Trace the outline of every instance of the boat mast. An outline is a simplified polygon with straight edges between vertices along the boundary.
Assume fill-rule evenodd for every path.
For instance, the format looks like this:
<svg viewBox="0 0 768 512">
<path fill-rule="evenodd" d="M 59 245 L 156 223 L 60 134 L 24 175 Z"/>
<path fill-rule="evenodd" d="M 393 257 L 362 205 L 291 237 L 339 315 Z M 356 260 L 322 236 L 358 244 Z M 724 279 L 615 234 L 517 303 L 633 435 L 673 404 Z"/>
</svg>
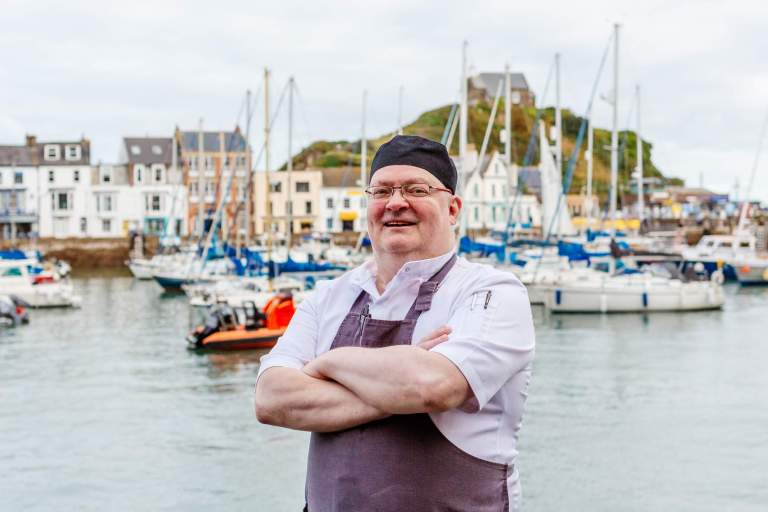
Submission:
<svg viewBox="0 0 768 512">
<path fill-rule="evenodd" d="M 365 234 L 367 231 L 367 198 L 365 191 L 368 182 L 367 153 L 366 116 L 367 118 L 367 99 L 368 91 L 364 89 L 362 97 L 361 130 L 361 147 L 360 170 L 360 175 L 362 192 L 361 225 L 361 233 Z M 360 242 L 362 245 L 362 236 Z"/>
<path fill-rule="evenodd" d="M 644 217 L 644 191 L 643 150 L 641 134 L 641 91 L 639 83 L 636 87 L 637 115 L 637 128 L 636 135 L 637 143 L 636 147 L 637 157 L 637 181 L 638 199 L 637 203 L 638 213 L 638 217 L 641 229 Z"/>
<path fill-rule="evenodd" d="M 269 94 L 269 84 L 270 72 L 268 68 L 264 68 L 264 84 L 265 104 L 264 108 L 265 118 L 264 132 L 265 178 L 266 185 L 265 190 L 265 215 L 264 228 L 267 240 L 267 250 L 268 260 L 272 265 L 272 217 L 271 190 L 270 153 L 270 137 Z"/>
<path fill-rule="evenodd" d="M 251 181 L 252 177 L 251 160 L 250 131 L 252 115 L 251 110 L 251 89 L 246 90 L 246 159 L 247 177 L 245 187 L 245 246 L 248 247 L 251 242 L 251 210 L 252 206 L 251 201 Z M 240 230 L 238 227 L 238 252 L 240 249 Z"/>
<path fill-rule="evenodd" d="M 287 181 L 287 232 L 287 247 L 289 252 L 292 245 L 292 238 L 294 229 L 293 222 L 292 182 L 293 161 L 292 154 L 293 122 L 293 100 L 294 78 L 292 75 L 289 79 L 288 91 L 289 97 L 288 115 L 289 113 L 288 126 L 288 144 Z"/>
<path fill-rule="evenodd" d="M 555 117 L 556 145 L 555 157 L 557 170 L 559 176 L 562 176 L 562 127 L 561 104 L 561 91 L 560 68 L 560 53 L 555 53 L 555 76 L 556 94 Z"/>
<path fill-rule="evenodd" d="M 505 157 L 507 182 L 507 194 L 505 218 L 509 219 L 510 210 L 512 206 L 511 201 L 513 196 L 512 191 L 513 181 L 511 177 L 511 142 L 512 138 L 511 123 L 511 76 L 508 62 L 505 66 L 505 113 L 504 120 L 505 124 L 504 133 Z M 506 234 L 507 226 L 504 227 Z"/>
<path fill-rule="evenodd" d="M 199 241 L 202 242 L 205 230 L 204 226 L 205 194 L 205 181 L 204 176 L 205 160 L 203 152 L 204 142 L 203 123 L 203 119 L 199 118 L 198 137 L 198 218 L 198 227 Z"/>
<path fill-rule="evenodd" d="M 402 111 L 403 103 L 403 99 L 404 87 L 401 85 L 398 92 L 398 127 L 397 134 L 402 136 L 403 132 Z"/>
<path fill-rule="evenodd" d="M 460 173 L 459 178 L 462 188 L 468 172 L 467 163 L 468 116 L 468 98 L 467 55 L 468 42 L 465 40 L 462 46 L 462 67 L 461 74 L 459 132 L 459 149 Z M 466 208 L 463 208 L 460 215 L 459 232 L 459 238 L 465 236 L 466 232 L 466 221 L 467 215 Z M 463 193 L 463 190 L 457 190 L 458 193 Z"/>
<path fill-rule="evenodd" d="M 618 111 L 619 89 L 619 32 L 620 26 L 617 22 L 614 26 L 614 78 L 612 104 L 613 108 L 612 119 L 612 130 L 610 152 L 611 150 L 611 160 L 610 165 L 611 177 L 610 200 L 610 217 L 611 221 L 610 234 L 612 240 L 616 235 L 617 194 L 618 180 Z"/>
<path fill-rule="evenodd" d="M 588 120 L 588 145 L 586 157 L 587 163 L 587 199 L 586 203 L 587 217 L 587 229 L 591 231 L 592 225 L 593 203 L 593 140 L 594 136 L 593 131 L 593 124 L 590 112 L 590 117 Z"/>
</svg>

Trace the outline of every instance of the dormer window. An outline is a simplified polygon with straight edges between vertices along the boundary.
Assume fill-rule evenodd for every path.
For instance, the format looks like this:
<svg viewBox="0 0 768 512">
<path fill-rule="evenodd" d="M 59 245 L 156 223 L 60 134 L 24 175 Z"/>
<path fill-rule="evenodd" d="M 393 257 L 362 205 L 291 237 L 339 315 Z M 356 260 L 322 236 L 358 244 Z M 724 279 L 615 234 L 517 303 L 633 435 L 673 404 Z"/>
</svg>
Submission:
<svg viewBox="0 0 768 512">
<path fill-rule="evenodd" d="M 141 154 L 141 150 L 140 146 L 136 145 L 132 145 L 130 149 L 132 155 L 139 155 Z"/>
<path fill-rule="evenodd" d="M 111 183 L 112 179 L 112 168 L 110 167 L 105 167 L 101 168 L 101 180 L 100 180 L 102 184 L 106 184 Z"/>
<path fill-rule="evenodd" d="M 152 148 L 152 153 L 155 155 L 160 155 L 162 154 L 162 150 L 160 146 L 158 145 L 153 145 Z"/>
<path fill-rule="evenodd" d="M 58 160 L 60 157 L 60 150 L 58 145 L 54 144 L 44 145 L 44 159 L 48 161 Z"/>
<path fill-rule="evenodd" d="M 81 149 L 80 145 L 77 144 L 65 145 L 65 159 L 69 161 L 75 161 L 81 159 Z"/>
</svg>

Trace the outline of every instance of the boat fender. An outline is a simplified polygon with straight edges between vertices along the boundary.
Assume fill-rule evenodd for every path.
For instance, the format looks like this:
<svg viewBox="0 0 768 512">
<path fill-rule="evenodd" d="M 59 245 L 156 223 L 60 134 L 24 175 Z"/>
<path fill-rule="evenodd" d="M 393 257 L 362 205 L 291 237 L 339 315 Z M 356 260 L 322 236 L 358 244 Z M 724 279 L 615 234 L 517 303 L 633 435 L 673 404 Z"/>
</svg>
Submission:
<svg viewBox="0 0 768 512">
<path fill-rule="evenodd" d="M 720 270 L 716 270 L 718 271 L 713 272 L 711 276 L 711 281 L 719 285 L 722 285 L 724 281 L 724 276 L 722 271 Z"/>
</svg>

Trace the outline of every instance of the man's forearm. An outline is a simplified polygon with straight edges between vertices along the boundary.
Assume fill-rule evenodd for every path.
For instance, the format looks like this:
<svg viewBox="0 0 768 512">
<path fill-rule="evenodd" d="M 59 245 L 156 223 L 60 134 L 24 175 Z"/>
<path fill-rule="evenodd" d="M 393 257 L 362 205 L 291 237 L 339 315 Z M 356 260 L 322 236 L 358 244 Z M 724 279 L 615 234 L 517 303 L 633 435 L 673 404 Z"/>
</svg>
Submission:
<svg viewBox="0 0 768 512">
<path fill-rule="evenodd" d="M 389 415 L 363 401 L 354 393 L 339 383 L 311 377 L 298 369 L 274 367 L 268 370 L 260 377 L 257 384 L 255 404 L 257 417 L 260 422 L 300 430 L 318 432 L 330 432 L 342 430 L 383 418 Z"/>
<path fill-rule="evenodd" d="M 363 401 L 380 410 L 395 414 L 405 414 L 442 411 L 457 407 L 471 396 L 469 386 L 460 371 L 444 356 L 410 345 L 376 349 L 352 347 L 339 348 L 325 353 L 307 365 L 305 372 L 332 379 L 347 388 Z"/>
</svg>

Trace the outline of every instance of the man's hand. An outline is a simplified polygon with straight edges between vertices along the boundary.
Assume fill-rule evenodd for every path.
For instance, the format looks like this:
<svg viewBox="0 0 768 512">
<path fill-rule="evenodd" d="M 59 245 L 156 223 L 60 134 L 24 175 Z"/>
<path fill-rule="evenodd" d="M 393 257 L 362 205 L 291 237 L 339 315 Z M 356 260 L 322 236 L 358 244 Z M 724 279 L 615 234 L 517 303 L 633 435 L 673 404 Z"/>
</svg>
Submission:
<svg viewBox="0 0 768 512">
<path fill-rule="evenodd" d="M 421 339 L 417 346 L 425 350 L 429 350 L 441 343 L 447 341 L 452 330 L 450 326 L 444 325 Z"/>
</svg>

